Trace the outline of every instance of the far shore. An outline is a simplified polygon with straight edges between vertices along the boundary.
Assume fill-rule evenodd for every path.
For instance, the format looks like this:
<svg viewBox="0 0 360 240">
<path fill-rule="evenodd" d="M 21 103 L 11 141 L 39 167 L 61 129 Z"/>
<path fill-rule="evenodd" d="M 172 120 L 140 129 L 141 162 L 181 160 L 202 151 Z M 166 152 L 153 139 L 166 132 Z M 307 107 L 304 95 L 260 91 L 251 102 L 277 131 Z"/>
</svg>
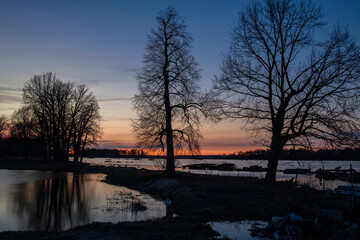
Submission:
<svg viewBox="0 0 360 240">
<path fill-rule="evenodd" d="M 284 149 L 280 157 L 280 160 L 308 161 L 360 161 L 359 155 L 360 153 L 360 148 L 347 148 L 343 149 L 320 149 L 316 150 L 298 149 Z M 269 150 L 261 149 L 255 149 L 257 150 L 252 150 L 236 152 L 229 154 L 211 154 L 213 155 L 205 154 L 195 154 L 191 155 L 181 154 L 176 155 L 175 158 L 180 159 L 199 159 L 234 160 L 267 160 L 269 156 Z M 130 150 L 112 149 L 101 149 L 89 148 L 84 151 L 84 157 L 93 158 L 130 158 L 141 159 L 145 158 L 150 159 L 163 159 L 167 157 L 164 155 L 150 154 L 150 152 L 138 151 L 135 149 Z M 131 152 L 138 152 L 142 154 L 135 154 Z"/>
<path fill-rule="evenodd" d="M 65 163 L 47 163 L 40 160 L 10 160 L 0 159 L 0 169 L 54 171 L 84 173 L 102 173 L 107 174 L 105 182 L 116 185 L 123 186 L 149 194 L 156 198 L 164 199 L 170 199 L 172 203 L 171 209 L 177 217 L 170 216 L 150 221 L 129 223 L 94 223 L 58 233 L 52 232 L 0 232 L 0 239 L 21 239 L 25 238 L 58 239 L 104 239 L 104 235 L 108 239 L 212 239 L 217 235 L 206 223 L 212 221 L 270 220 L 274 216 L 285 216 L 292 213 L 311 219 L 317 218 L 321 209 L 329 209 L 343 212 L 346 221 L 360 223 L 360 216 L 359 211 L 360 199 L 356 199 L 355 209 L 349 210 L 348 205 L 348 198 L 343 196 L 329 195 L 305 186 L 296 186 L 292 181 L 286 181 L 269 184 L 262 179 L 247 177 L 233 177 L 202 175 L 196 175 L 179 171 L 174 177 L 166 177 L 163 172 L 129 168 L 94 166 L 87 164 Z M 328 234 L 337 234 L 336 229 Z"/>
</svg>

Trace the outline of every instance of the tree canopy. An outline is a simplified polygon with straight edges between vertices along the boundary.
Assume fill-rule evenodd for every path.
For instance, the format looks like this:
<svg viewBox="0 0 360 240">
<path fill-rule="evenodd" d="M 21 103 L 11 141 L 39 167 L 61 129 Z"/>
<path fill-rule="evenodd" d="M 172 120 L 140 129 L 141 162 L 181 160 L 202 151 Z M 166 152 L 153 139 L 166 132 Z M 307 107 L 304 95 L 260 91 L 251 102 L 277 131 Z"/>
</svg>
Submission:
<svg viewBox="0 0 360 240">
<path fill-rule="evenodd" d="M 290 145 L 311 147 L 315 141 L 320 139 L 333 146 L 342 146 L 358 143 L 359 131 L 359 95 L 360 83 L 359 79 L 360 55 L 359 48 L 351 37 L 348 31 L 335 26 L 333 32 L 323 41 L 313 38 L 319 35 L 319 31 L 324 25 L 322 10 L 311 1 L 269 0 L 251 2 L 241 13 L 232 33 L 232 42 L 229 52 L 224 56 L 221 68 L 222 72 L 215 80 L 215 88 L 223 94 L 223 101 L 222 110 L 227 117 L 244 119 L 248 127 L 259 133 L 270 147 L 270 153 L 266 180 L 275 181 L 278 159 L 284 146 Z"/>
<path fill-rule="evenodd" d="M 23 109 L 27 109 L 33 116 L 36 122 L 36 131 L 41 139 L 44 147 L 44 157 L 47 159 L 64 162 L 68 161 L 70 148 L 74 149 L 74 162 L 78 162 L 80 150 L 90 143 L 94 143 L 101 135 L 100 122 L 101 118 L 97 101 L 95 97 L 85 85 L 76 85 L 70 82 L 61 82 L 52 71 L 38 75 L 34 75 L 25 85 L 23 91 L 23 100 L 25 105 Z M 19 111 L 15 115 L 23 116 Z"/>
<path fill-rule="evenodd" d="M 201 113 L 203 110 L 204 103 L 198 83 L 200 77 L 198 64 L 195 59 L 190 53 L 192 38 L 190 34 L 186 31 L 186 26 L 183 19 L 174 8 L 169 7 L 159 13 L 156 18 L 157 24 L 157 29 L 152 29 L 148 37 L 148 42 L 143 60 L 143 67 L 137 72 L 138 87 L 139 93 L 134 96 L 133 101 L 134 108 L 137 112 L 138 118 L 134 120 L 132 125 L 136 136 L 138 146 L 146 148 L 159 149 L 167 153 L 167 162 L 166 171 L 169 175 L 174 173 L 174 151 L 186 150 L 193 153 L 199 153 L 199 140 L 201 137 L 199 129 Z"/>
</svg>

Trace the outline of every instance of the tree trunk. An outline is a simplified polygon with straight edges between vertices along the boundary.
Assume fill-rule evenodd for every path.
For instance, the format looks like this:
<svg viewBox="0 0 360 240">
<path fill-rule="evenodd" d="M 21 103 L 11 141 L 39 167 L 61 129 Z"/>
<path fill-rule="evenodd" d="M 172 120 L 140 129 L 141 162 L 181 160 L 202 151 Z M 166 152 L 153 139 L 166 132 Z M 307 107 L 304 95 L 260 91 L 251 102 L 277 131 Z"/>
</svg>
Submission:
<svg viewBox="0 0 360 240">
<path fill-rule="evenodd" d="M 175 172 L 174 153 L 173 140 L 172 119 L 171 112 L 170 98 L 169 93 L 169 82 L 167 74 L 167 70 L 164 70 L 165 80 L 165 89 L 164 98 L 166 114 L 166 137 L 167 157 L 167 162 L 165 171 L 167 176 L 172 176 L 176 173 Z"/>
<path fill-rule="evenodd" d="M 75 145 L 74 143 L 74 150 L 73 148 L 74 154 L 73 162 L 75 163 L 78 163 L 79 162 L 80 150 L 80 143 L 76 143 Z"/>
<path fill-rule="evenodd" d="M 79 159 L 78 153 L 79 152 L 75 151 L 75 147 L 74 146 L 73 160 L 74 163 L 78 163 Z"/>
<path fill-rule="evenodd" d="M 169 114 L 167 112 L 166 117 L 166 140 L 167 154 L 166 173 L 169 176 L 173 176 L 175 173 L 174 153 L 173 142 L 173 134 L 171 122 L 171 110 Z"/>
<path fill-rule="evenodd" d="M 48 158 L 47 143 L 46 138 L 44 134 L 44 130 L 41 130 L 40 137 L 41 135 L 41 147 L 42 155 L 44 160 L 46 161 L 50 160 Z"/>
<path fill-rule="evenodd" d="M 168 70 L 169 64 L 168 46 L 167 37 L 167 33 L 164 29 L 165 42 L 164 51 L 165 63 L 162 70 L 163 70 L 164 84 L 164 100 L 166 115 L 166 139 L 167 155 L 167 159 L 166 170 L 165 168 L 166 175 L 171 176 L 175 175 L 174 151 L 173 142 L 172 118 L 172 112 L 170 100 L 169 87 L 170 82 L 169 81 L 169 74 Z"/>
<path fill-rule="evenodd" d="M 270 155 L 268 160 L 267 171 L 266 175 L 265 180 L 270 183 L 275 183 L 276 181 L 276 175 L 278 163 L 279 158 L 283 148 L 283 145 L 281 140 L 280 135 L 274 135 L 272 138 L 272 142 L 270 146 Z"/>
<path fill-rule="evenodd" d="M 83 161 L 83 155 L 87 141 L 87 139 L 88 135 L 86 133 L 84 141 L 82 145 L 82 148 L 80 154 L 80 163 L 84 162 Z"/>
<path fill-rule="evenodd" d="M 175 170 L 174 155 L 173 142 L 172 129 L 170 128 L 172 130 L 167 130 L 166 138 L 167 140 L 167 157 L 166 170 L 166 175 L 171 176 L 172 176 L 175 174 Z"/>
</svg>

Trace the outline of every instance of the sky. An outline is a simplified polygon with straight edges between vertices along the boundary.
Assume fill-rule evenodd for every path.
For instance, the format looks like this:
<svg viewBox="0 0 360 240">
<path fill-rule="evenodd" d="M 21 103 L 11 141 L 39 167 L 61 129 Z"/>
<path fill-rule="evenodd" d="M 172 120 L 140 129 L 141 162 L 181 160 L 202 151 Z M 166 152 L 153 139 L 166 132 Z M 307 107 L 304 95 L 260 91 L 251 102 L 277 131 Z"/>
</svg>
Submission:
<svg viewBox="0 0 360 240">
<path fill-rule="evenodd" d="M 132 0 L 125 1 L 117 0 L 60 0 L 0 0 L 0 114 L 9 115 L 21 105 L 23 84 L 34 75 L 49 71 L 54 71 L 61 81 L 70 81 L 80 84 L 86 84 L 98 99 L 102 120 L 103 136 L 99 141 L 99 147 L 110 148 L 133 148 L 136 140 L 131 130 L 130 119 L 137 117 L 132 106 L 131 99 L 137 91 L 136 70 L 141 68 L 147 37 L 152 28 L 156 28 L 156 17 L 160 11 L 169 6 L 175 7 L 184 18 L 188 26 L 187 30 L 193 37 L 193 47 L 191 53 L 201 66 L 201 86 L 205 91 L 210 88 L 215 75 L 220 73 L 221 55 L 228 51 L 230 43 L 230 34 L 239 12 L 250 0 Z M 251 133 L 244 131 L 241 122 L 226 120 L 215 125 L 204 123 L 201 129 L 203 137 L 201 144 L 202 154 L 211 154 L 230 153 L 263 147 L 254 144 L 255 138 L 249 137 Z M 360 46 L 360 0 L 315 0 L 322 8 L 329 26 L 323 30 L 329 33 L 335 23 L 348 28 Z"/>
</svg>

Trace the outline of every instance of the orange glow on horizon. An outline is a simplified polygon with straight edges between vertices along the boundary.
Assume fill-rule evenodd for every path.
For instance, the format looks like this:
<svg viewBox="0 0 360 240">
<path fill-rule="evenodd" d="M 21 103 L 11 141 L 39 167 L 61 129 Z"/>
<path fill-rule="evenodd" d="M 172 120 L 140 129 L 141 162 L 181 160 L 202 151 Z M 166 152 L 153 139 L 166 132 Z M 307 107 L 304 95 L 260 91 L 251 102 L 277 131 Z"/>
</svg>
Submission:
<svg viewBox="0 0 360 240">
<path fill-rule="evenodd" d="M 209 155 L 236 154 L 240 151 L 244 151 L 260 149 L 264 149 L 263 146 L 251 144 L 255 139 L 248 136 L 252 133 L 246 131 L 241 128 L 241 121 L 225 120 L 218 124 L 214 125 L 206 123 L 202 124 L 201 129 L 201 133 L 203 137 L 200 141 L 200 155 Z M 102 122 L 103 134 L 102 138 L 98 142 L 98 148 L 123 150 L 138 149 L 136 146 L 136 138 L 130 124 L 130 120 L 124 119 L 120 119 L 121 114 L 119 113 L 118 119 L 111 119 L 113 118 L 106 119 Z M 167 155 L 159 150 L 156 151 L 152 151 L 151 155 Z M 129 110 L 126 115 L 130 115 L 134 113 Z M 190 155 L 186 152 L 182 154 L 178 153 L 177 155 Z M 147 152 L 151 149 L 142 149 Z"/>
<path fill-rule="evenodd" d="M 254 147 L 247 147 L 238 148 L 230 147 L 215 147 L 217 148 L 212 147 L 208 147 L 201 150 L 200 154 L 193 154 L 196 155 L 220 155 L 227 154 L 225 155 L 234 154 L 238 154 L 238 152 L 242 151 L 244 152 L 253 150 L 257 150 L 264 149 L 264 148 L 252 146 Z M 140 150 L 144 151 L 146 155 L 155 156 L 166 156 L 166 152 L 162 152 L 161 150 L 145 149 L 137 148 L 133 147 L 135 148 L 112 148 L 113 150 L 124 151 L 128 151 L 132 149 Z M 176 156 L 187 155 L 191 155 L 191 154 L 187 152 L 182 152 L 184 153 L 178 153 L 174 155 Z"/>
<path fill-rule="evenodd" d="M 216 125 L 206 124 L 204 123 L 201 128 L 201 132 L 204 138 L 200 142 L 200 155 L 217 155 L 238 153 L 240 151 L 244 151 L 260 149 L 264 149 L 264 147 L 262 146 L 250 144 L 254 139 L 248 136 L 252 133 L 247 132 L 241 128 L 241 122 L 239 121 L 225 120 Z M 104 134 L 98 145 L 99 148 L 124 150 L 139 149 L 135 147 L 136 140 L 130 124 L 130 120 L 123 119 L 119 120 L 111 119 L 106 119 L 102 124 Z M 167 155 L 161 152 L 160 149 L 150 154 L 152 155 Z M 129 109 L 127 115 L 135 114 Z M 176 155 L 190 155 L 185 152 L 184 154 L 179 153 Z M 149 151 L 149 149 L 144 149 L 145 153 Z"/>
</svg>

